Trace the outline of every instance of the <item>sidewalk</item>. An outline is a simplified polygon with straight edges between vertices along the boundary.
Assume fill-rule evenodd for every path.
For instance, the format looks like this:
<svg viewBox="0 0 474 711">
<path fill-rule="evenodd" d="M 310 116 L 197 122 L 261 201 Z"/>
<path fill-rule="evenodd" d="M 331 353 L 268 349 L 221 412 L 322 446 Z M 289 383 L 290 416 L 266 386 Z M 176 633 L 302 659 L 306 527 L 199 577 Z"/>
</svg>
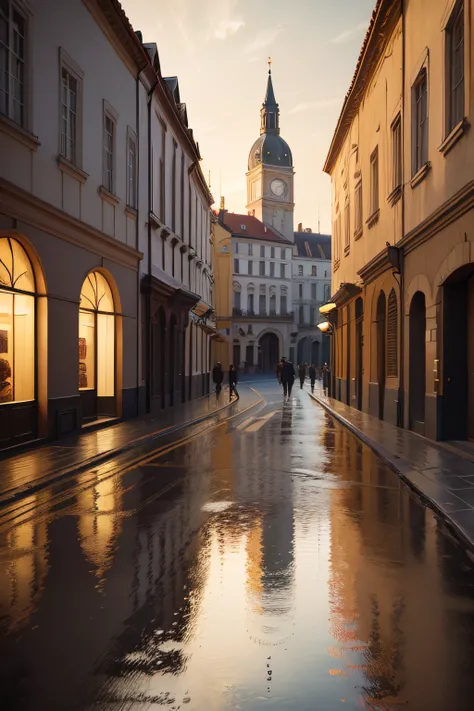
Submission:
<svg viewBox="0 0 474 711">
<path fill-rule="evenodd" d="M 236 411 L 238 403 L 240 409 L 259 403 L 259 395 L 248 388 L 242 388 L 240 400 L 228 401 L 228 391 L 224 390 L 218 402 L 214 394 L 165 410 L 158 415 L 132 419 L 109 427 L 80 434 L 44 445 L 0 462 L 0 506 L 4 505 L 42 488 L 58 479 L 97 465 L 122 453 L 165 437 L 175 432 L 199 423 L 221 413 L 223 417 L 229 414 L 229 408 Z"/>
<path fill-rule="evenodd" d="M 470 547 L 474 547 L 474 462 L 420 436 L 387 423 L 324 395 L 320 388 L 315 394 L 310 396 L 350 430 L 377 454 L 411 487 L 457 531 Z"/>
</svg>

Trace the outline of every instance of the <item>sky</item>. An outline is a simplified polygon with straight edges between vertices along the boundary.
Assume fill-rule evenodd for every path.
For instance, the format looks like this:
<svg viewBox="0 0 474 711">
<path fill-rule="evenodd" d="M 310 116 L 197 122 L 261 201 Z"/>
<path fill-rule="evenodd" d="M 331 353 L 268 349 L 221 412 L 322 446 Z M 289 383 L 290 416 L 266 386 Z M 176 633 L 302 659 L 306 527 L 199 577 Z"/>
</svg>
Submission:
<svg viewBox="0 0 474 711">
<path fill-rule="evenodd" d="M 272 59 L 272 73 L 276 99 L 279 104 L 281 134 L 292 149 L 295 172 L 295 230 L 299 223 L 318 231 L 318 215 L 321 232 L 331 233 L 331 190 L 329 177 L 323 173 L 323 166 L 346 92 L 350 85 L 362 42 L 375 4 L 374 0 L 209 0 L 120 0 L 135 30 L 141 30 L 145 42 L 157 42 L 163 76 L 179 76 L 181 101 L 186 102 L 189 124 L 200 147 L 203 169 L 218 207 L 220 195 L 224 195 L 226 208 L 232 212 L 246 212 L 246 171 L 250 148 L 259 135 L 261 106 L 265 93 L 269 55 Z"/>
</svg>

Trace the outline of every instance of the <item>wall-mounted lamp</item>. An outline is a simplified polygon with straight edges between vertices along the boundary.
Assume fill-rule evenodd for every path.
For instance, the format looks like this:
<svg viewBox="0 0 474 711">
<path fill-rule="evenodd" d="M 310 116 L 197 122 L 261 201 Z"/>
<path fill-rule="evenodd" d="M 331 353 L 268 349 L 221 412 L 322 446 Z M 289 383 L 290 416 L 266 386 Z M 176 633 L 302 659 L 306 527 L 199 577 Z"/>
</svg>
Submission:
<svg viewBox="0 0 474 711">
<path fill-rule="evenodd" d="M 330 302 L 328 302 L 319 308 L 320 315 L 321 314 L 327 314 L 333 311 L 337 308 L 337 304 Z"/>
<path fill-rule="evenodd" d="M 326 333 L 331 332 L 332 328 L 331 324 L 327 321 L 317 324 L 317 326 L 320 330 L 322 333 Z"/>
</svg>

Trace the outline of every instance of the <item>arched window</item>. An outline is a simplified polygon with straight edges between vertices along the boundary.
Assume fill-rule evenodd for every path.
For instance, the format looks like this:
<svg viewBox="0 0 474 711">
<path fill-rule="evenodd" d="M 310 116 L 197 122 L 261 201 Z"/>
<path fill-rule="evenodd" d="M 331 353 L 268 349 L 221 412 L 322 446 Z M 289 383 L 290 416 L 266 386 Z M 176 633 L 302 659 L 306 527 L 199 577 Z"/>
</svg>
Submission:
<svg viewBox="0 0 474 711">
<path fill-rule="evenodd" d="M 241 309 L 241 286 L 239 282 L 234 281 L 233 284 L 233 307 L 234 311 L 240 311 Z"/>
<path fill-rule="evenodd" d="M 34 275 L 31 263 L 24 249 L 17 240 L 6 237 L 0 239 L 0 404 L 17 401 L 30 401 L 35 399 L 35 296 L 36 289 Z"/>
<path fill-rule="evenodd" d="M 388 303 L 387 328 L 387 377 L 397 377 L 398 373 L 398 322 L 397 299 L 394 289 L 392 289 L 389 296 Z"/>
<path fill-rule="evenodd" d="M 97 403 L 97 398 L 113 398 L 115 394 L 115 313 L 113 295 L 109 284 L 105 277 L 97 270 L 88 275 L 82 286 L 80 299 L 79 322 L 79 390 L 84 394 L 83 401 L 83 419 L 93 418 L 100 414 L 113 414 L 110 403 L 102 402 L 103 407 Z"/>
</svg>

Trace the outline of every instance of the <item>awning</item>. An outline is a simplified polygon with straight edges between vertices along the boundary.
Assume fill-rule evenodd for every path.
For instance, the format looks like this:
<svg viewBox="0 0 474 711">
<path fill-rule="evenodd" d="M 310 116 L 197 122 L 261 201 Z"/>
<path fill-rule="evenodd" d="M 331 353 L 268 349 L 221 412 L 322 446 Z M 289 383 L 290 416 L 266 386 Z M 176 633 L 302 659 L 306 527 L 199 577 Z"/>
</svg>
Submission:
<svg viewBox="0 0 474 711">
<path fill-rule="evenodd" d="M 161 270 L 154 268 L 152 275 L 146 275 L 142 282 L 142 290 L 146 292 L 151 291 L 153 295 L 162 301 L 175 303 L 180 305 L 183 309 L 190 310 L 200 301 L 200 296 L 188 290 L 179 282 Z"/>
</svg>

